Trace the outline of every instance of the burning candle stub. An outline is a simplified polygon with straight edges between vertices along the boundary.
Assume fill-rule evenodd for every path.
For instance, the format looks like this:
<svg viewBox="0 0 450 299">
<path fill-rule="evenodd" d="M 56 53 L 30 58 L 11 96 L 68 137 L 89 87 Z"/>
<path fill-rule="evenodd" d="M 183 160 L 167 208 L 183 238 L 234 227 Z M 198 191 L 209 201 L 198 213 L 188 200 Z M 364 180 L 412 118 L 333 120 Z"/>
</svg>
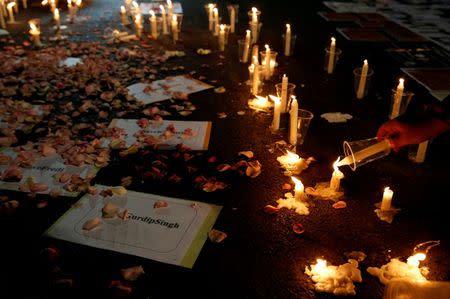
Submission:
<svg viewBox="0 0 450 299">
<path fill-rule="evenodd" d="M 420 252 L 408 257 L 407 262 L 403 262 L 396 258 L 391 259 L 388 263 L 384 265 L 379 268 L 375 267 L 368 267 L 367 272 L 374 276 L 378 277 L 381 283 L 386 284 L 390 281 L 394 279 L 404 279 L 416 282 L 419 281 L 425 281 L 427 280 L 425 276 L 428 274 L 429 270 L 425 267 L 420 267 L 420 262 L 425 260 L 426 254 Z"/>
<path fill-rule="evenodd" d="M 318 292 L 323 292 L 330 293 L 341 296 L 356 295 L 354 282 L 362 282 L 361 272 L 358 268 L 358 262 L 350 258 L 347 263 L 337 266 L 331 265 L 327 265 L 327 261 L 322 259 L 317 259 L 317 263 L 305 268 L 305 273 L 310 276 L 315 285 L 315 290 Z"/>
<path fill-rule="evenodd" d="M 315 158 L 309 157 L 308 159 L 304 159 L 302 158 L 298 155 L 294 153 L 287 150 L 285 155 L 278 157 L 277 156 L 277 160 L 281 165 L 281 167 L 285 169 L 284 175 L 289 176 L 296 175 L 300 174 L 303 170 L 305 170 L 314 159 Z"/>
<path fill-rule="evenodd" d="M 273 105 L 268 99 L 267 97 L 264 97 L 256 95 L 256 98 L 253 99 L 248 101 L 248 106 L 252 109 L 257 111 L 268 112 L 268 111 Z"/>
<path fill-rule="evenodd" d="M 334 191 L 339 191 L 340 185 L 340 180 L 345 177 L 344 176 L 342 172 L 338 169 L 339 157 L 338 158 L 333 164 L 333 167 L 334 171 L 333 171 L 331 180 L 330 181 L 330 189 Z"/>
<path fill-rule="evenodd" d="M 304 192 L 304 186 L 300 180 L 294 177 L 290 177 L 295 182 L 294 195 L 291 193 L 285 193 L 285 199 L 281 198 L 277 200 L 278 205 L 277 208 L 279 209 L 283 208 L 292 209 L 300 215 L 309 215 L 308 203 L 304 200 L 308 198 Z"/>
<path fill-rule="evenodd" d="M 280 98 L 271 95 L 268 96 L 274 101 L 274 110 L 273 119 L 272 123 L 271 128 L 273 131 L 278 131 L 280 126 L 281 110 L 281 103 Z"/>
<path fill-rule="evenodd" d="M 340 189 L 340 180 L 344 178 L 344 174 L 338 169 L 340 160 L 339 156 L 338 158 L 333 164 L 333 171 L 331 179 L 329 182 L 323 182 L 317 183 L 314 188 L 310 187 L 306 189 L 307 194 L 319 199 L 336 201 L 344 195 L 344 192 L 339 191 Z"/>
<path fill-rule="evenodd" d="M 9 2 L 6 6 L 8 11 L 9 19 L 8 23 L 15 23 L 14 13 L 13 11 L 13 7 L 17 4 L 14 2 Z"/>
<path fill-rule="evenodd" d="M 37 47 L 41 47 L 42 45 L 41 41 L 40 40 L 40 35 L 41 33 L 35 22 L 31 21 L 29 23 L 30 28 L 29 32 L 33 41 L 34 45 Z"/>
<path fill-rule="evenodd" d="M 393 217 L 401 210 L 395 208 L 391 205 L 393 194 L 394 192 L 388 187 L 387 186 L 384 190 L 382 200 L 380 203 L 374 205 L 378 208 L 374 211 L 380 219 L 380 220 L 384 221 L 388 223 L 392 223 L 393 219 Z"/>
</svg>

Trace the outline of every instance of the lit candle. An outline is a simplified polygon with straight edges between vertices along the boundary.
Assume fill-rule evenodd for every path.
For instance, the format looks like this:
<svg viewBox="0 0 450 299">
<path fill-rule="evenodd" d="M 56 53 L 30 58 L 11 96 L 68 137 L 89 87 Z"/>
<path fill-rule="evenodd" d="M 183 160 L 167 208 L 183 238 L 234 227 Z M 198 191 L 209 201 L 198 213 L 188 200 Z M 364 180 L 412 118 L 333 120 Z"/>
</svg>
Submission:
<svg viewBox="0 0 450 299">
<path fill-rule="evenodd" d="M 218 39 L 219 45 L 219 49 L 220 51 L 224 51 L 225 49 L 225 26 L 226 25 L 222 24 L 220 26 L 219 38 Z"/>
<path fill-rule="evenodd" d="M 27 9 L 27 0 L 22 0 L 22 2 L 24 9 Z"/>
<path fill-rule="evenodd" d="M 7 4 L 7 8 L 9 16 L 9 23 L 15 23 L 13 8 L 16 5 L 15 2 L 11 2 Z"/>
<path fill-rule="evenodd" d="M 169 20 L 173 20 L 173 7 L 172 2 L 171 0 L 167 0 L 167 10 L 168 18 Z"/>
<path fill-rule="evenodd" d="M 56 4 L 55 0 L 50 0 L 49 4 L 50 3 L 51 12 L 54 13 L 54 11 L 56 8 Z"/>
<path fill-rule="evenodd" d="M 334 171 L 333 171 L 331 180 L 330 181 L 330 189 L 334 191 L 339 191 L 340 183 L 340 181 L 343 177 L 344 179 L 344 174 L 338 169 L 339 157 L 338 158 L 333 164 L 333 167 Z"/>
<path fill-rule="evenodd" d="M 159 6 L 161 11 L 162 17 L 161 16 L 162 20 L 162 29 L 163 35 L 167 35 L 168 33 L 168 31 L 167 22 L 165 9 L 163 5 L 161 5 Z"/>
<path fill-rule="evenodd" d="M 366 60 L 364 60 L 359 83 L 357 91 L 357 97 L 358 99 L 362 99 L 364 96 L 368 70 L 368 61 Z"/>
<path fill-rule="evenodd" d="M 269 45 L 266 44 L 265 46 L 266 52 L 265 50 L 264 68 L 264 76 L 266 80 L 269 80 L 270 78 L 270 74 L 271 74 L 270 70 L 270 66 L 271 52 Z"/>
<path fill-rule="evenodd" d="M 280 122 L 281 106 L 281 102 L 279 97 L 276 97 L 272 95 L 269 95 L 269 96 L 274 102 L 274 112 L 272 126 L 272 130 L 279 130 Z"/>
<path fill-rule="evenodd" d="M 233 5 L 231 5 L 230 8 L 230 32 L 233 33 L 235 32 L 235 9 Z"/>
<path fill-rule="evenodd" d="M 419 144 L 415 160 L 415 162 L 420 163 L 421 163 L 425 161 L 426 153 L 428 145 L 428 141 L 426 141 Z"/>
<path fill-rule="evenodd" d="M 219 33 L 219 19 L 218 10 L 215 6 L 213 10 L 214 20 L 214 36 L 217 36 Z"/>
<path fill-rule="evenodd" d="M 282 111 L 283 113 L 287 112 L 287 101 L 288 83 L 288 78 L 285 73 L 282 78 L 281 93 L 281 103 Z"/>
<path fill-rule="evenodd" d="M 259 91 L 259 78 L 260 74 L 259 70 L 259 66 L 257 63 L 257 61 L 254 61 L 254 69 L 253 78 L 252 89 L 252 93 L 255 95 L 257 95 Z"/>
<path fill-rule="evenodd" d="M 289 142 L 290 144 L 295 146 L 297 142 L 297 132 L 298 112 L 298 103 L 295 96 L 292 96 L 291 106 L 290 113 L 290 125 L 289 138 Z"/>
<path fill-rule="evenodd" d="M 393 195 L 393 191 L 388 187 L 387 186 L 384 190 L 382 200 L 380 209 L 383 211 L 390 210 L 391 206 L 391 203 Z"/>
<path fill-rule="evenodd" d="M 303 163 L 304 165 L 305 160 L 298 155 L 294 153 L 287 150 L 287 154 L 276 158 L 278 159 L 276 160 L 288 171 L 294 173 L 298 173 L 298 169 Z"/>
<path fill-rule="evenodd" d="M 33 21 L 30 21 L 29 24 L 30 28 L 29 32 L 31 36 L 32 41 L 33 39 L 34 44 L 36 47 L 40 47 L 42 45 L 40 41 L 40 33 L 41 33 L 39 29 Z"/>
<path fill-rule="evenodd" d="M 214 20 L 213 13 L 213 12 L 215 5 L 211 3 L 209 3 L 208 6 L 208 15 L 209 27 L 209 31 L 213 31 Z"/>
<path fill-rule="evenodd" d="M 6 28 L 5 18 L 4 13 L 4 9 L 3 0 L 0 0 L 0 27 L 2 28 Z"/>
<path fill-rule="evenodd" d="M 151 31 L 151 35 L 153 39 L 157 39 L 157 24 L 155 12 L 152 10 L 149 11 L 149 12 L 151 16 L 150 19 Z"/>
<path fill-rule="evenodd" d="M 177 17 L 178 16 L 174 15 L 172 17 L 172 24 L 171 28 L 172 30 L 174 44 L 177 40 L 178 42 L 178 26 Z"/>
<path fill-rule="evenodd" d="M 247 63 L 249 54 L 250 42 L 250 37 L 251 39 L 250 32 L 251 34 L 250 30 L 246 30 L 246 35 L 244 45 L 242 61 L 243 63 Z"/>
<path fill-rule="evenodd" d="M 68 11 L 69 15 L 69 22 L 72 23 L 74 22 L 74 5 L 72 4 L 72 0 L 67 0 Z M 122 24 L 123 22 L 123 17 L 122 19 Z"/>
<path fill-rule="evenodd" d="M 257 44 L 254 44 L 252 48 L 252 63 L 256 63 L 255 62 L 259 64 L 259 58 L 258 60 L 259 52 L 259 48 Z"/>
<path fill-rule="evenodd" d="M 60 21 L 60 17 L 59 10 L 57 7 L 54 11 L 54 19 L 56 28 L 55 35 L 56 33 L 56 38 L 59 39 L 61 38 Z"/>
<path fill-rule="evenodd" d="M 294 198 L 298 201 L 302 201 L 304 198 L 304 186 L 300 180 L 294 177 L 292 177 L 290 178 L 294 181 L 295 185 L 294 189 L 295 193 Z"/>
<path fill-rule="evenodd" d="M 257 43 L 258 35 L 258 10 L 256 7 L 252 7 L 252 18 L 251 25 L 252 39 L 252 43 Z"/>
<path fill-rule="evenodd" d="M 135 16 L 135 24 L 136 36 L 139 40 L 141 38 L 142 32 L 142 26 L 141 21 L 142 23 L 142 17 L 140 13 L 137 13 Z"/>
<path fill-rule="evenodd" d="M 291 28 L 290 24 L 286 24 L 285 42 L 284 53 L 285 56 L 290 56 L 291 37 Z"/>
<path fill-rule="evenodd" d="M 78 8 L 80 8 L 82 3 L 82 0 L 76 0 L 75 3 L 75 5 L 73 7 L 73 16 L 74 20 L 76 19 L 76 15 L 78 11 Z"/>
<path fill-rule="evenodd" d="M 122 6 L 120 7 L 121 21 L 122 25 L 124 25 L 124 26 L 129 24 L 128 17 L 127 18 L 126 10 L 124 6 Z M 71 10 L 71 9 L 69 6 L 69 14 Z M 68 3 L 72 1 L 70 0 L 68 0 Z"/>
<path fill-rule="evenodd" d="M 404 89 L 404 79 L 400 77 L 399 81 L 394 98 L 390 119 L 396 118 L 400 113 L 400 107 L 403 95 Z"/>
<path fill-rule="evenodd" d="M 257 111 L 266 111 L 272 106 L 271 102 L 266 98 L 268 97 L 264 97 L 256 95 L 256 98 L 248 101 L 248 103 L 249 107 Z"/>
<path fill-rule="evenodd" d="M 336 40 L 333 36 L 331 39 L 331 42 L 329 50 L 329 57 L 327 70 L 328 74 L 332 74 L 333 73 L 335 57 L 335 50 Z"/>
<path fill-rule="evenodd" d="M 414 255 L 407 258 L 407 264 L 411 266 L 419 268 L 420 262 L 425 260 L 426 258 L 426 254 L 420 252 L 415 254 Z"/>
</svg>

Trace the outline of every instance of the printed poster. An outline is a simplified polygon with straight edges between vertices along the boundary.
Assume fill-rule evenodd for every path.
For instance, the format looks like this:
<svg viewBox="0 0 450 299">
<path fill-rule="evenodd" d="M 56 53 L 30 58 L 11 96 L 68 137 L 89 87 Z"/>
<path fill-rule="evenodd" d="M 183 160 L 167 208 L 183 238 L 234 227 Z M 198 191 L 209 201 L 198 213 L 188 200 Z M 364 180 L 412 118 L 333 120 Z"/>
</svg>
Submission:
<svg viewBox="0 0 450 299">
<path fill-rule="evenodd" d="M 157 143 L 158 149 L 173 149 L 177 144 L 182 144 L 193 150 L 207 150 L 208 148 L 211 130 L 211 122 L 203 121 L 179 121 L 165 120 L 161 123 L 156 125 L 149 125 L 147 128 L 143 129 L 138 125 L 136 119 L 113 119 L 109 126 L 110 127 L 117 127 L 125 130 L 125 135 L 124 139 L 128 148 L 130 146 L 137 142 L 136 135 L 139 131 L 148 136 L 151 135 Z M 169 126 L 173 126 L 175 133 L 168 137 L 164 134 L 167 130 Z M 188 130 L 189 134 L 186 133 Z"/>
<path fill-rule="evenodd" d="M 180 94 L 184 93 L 189 94 L 212 88 L 213 86 L 192 78 L 186 75 L 179 75 L 181 76 L 167 77 L 165 79 L 154 81 L 150 83 L 137 83 L 132 85 L 127 88 L 129 94 L 135 96 L 137 100 L 141 101 L 145 104 L 149 104 L 169 99 L 178 93 Z"/>
<path fill-rule="evenodd" d="M 222 207 L 217 205 L 166 197 L 158 195 L 129 191 L 124 195 L 116 195 L 104 197 L 100 194 L 96 195 L 86 194 L 43 234 L 47 236 L 76 243 L 137 256 L 188 268 L 192 268 L 207 238 L 207 234 L 214 224 Z M 108 201 L 119 207 L 120 211 L 127 210 L 129 214 L 127 219 L 122 219 L 117 216 L 110 218 L 102 218 L 102 209 Z M 88 231 L 83 229 L 83 225 L 89 220 L 100 216 L 101 221 L 100 225 Z M 167 207 L 154 208 L 154 204 L 159 201 L 167 202 Z M 98 185 L 96 187 L 100 190 L 110 187 Z"/>
</svg>

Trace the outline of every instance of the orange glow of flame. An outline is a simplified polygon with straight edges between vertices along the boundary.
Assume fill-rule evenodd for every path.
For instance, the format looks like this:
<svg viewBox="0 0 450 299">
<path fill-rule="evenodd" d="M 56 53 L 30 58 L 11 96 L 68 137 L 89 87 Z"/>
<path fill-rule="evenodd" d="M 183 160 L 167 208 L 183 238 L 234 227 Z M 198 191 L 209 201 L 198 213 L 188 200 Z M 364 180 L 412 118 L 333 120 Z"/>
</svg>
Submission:
<svg viewBox="0 0 450 299">
<path fill-rule="evenodd" d="M 304 189 L 304 186 L 302 182 L 298 179 L 292 176 L 291 177 L 292 180 L 295 184 L 295 191 L 299 191 Z"/>
<path fill-rule="evenodd" d="M 412 266 L 419 267 L 420 262 L 425 260 L 426 258 L 426 254 L 422 253 L 417 253 L 412 256 L 410 256 L 407 260 L 407 264 Z"/>
</svg>

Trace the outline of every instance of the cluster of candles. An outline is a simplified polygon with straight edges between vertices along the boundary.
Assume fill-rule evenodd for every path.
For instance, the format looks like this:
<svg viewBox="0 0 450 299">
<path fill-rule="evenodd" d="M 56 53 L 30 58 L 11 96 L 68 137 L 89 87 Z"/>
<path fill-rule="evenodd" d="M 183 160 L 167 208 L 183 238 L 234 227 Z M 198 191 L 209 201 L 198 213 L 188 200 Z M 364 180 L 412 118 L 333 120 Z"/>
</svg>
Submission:
<svg viewBox="0 0 450 299">
<path fill-rule="evenodd" d="M 238 5 L 229 5 L 227 6 L 229 14 L 229 24 L 220 23 L 221 19 L 219 15 L 219 10 L 216 4 L 210 3 L 204 6 L 206 10 L 208 15 L 208 27 L 209 31 L 211 31 L 214 36 L 217 36 L 218 41 L 218 45 L 219 51 L 224 51 L 226 46 L 228 42 L 228 35 L 235 32 L 235 27 L 237 19 L 237 11 Z"/>
<path fill-rule="evenodd" d="M 8 1 L 4 0 L 0 0 L 0 27 L 4 29 L 6 28 L 6 24 L 12 24 L 16 23 L 14 15 L 19 13 L 19 4 L 18 0 L 12 0 Z M 27 9 L 28 5 L 27 4 L 27 0 L 22 0 L 22 5 L 24 9 Z M 5 20 L 8 18 L 8 21 Z"/>
<path fill-rule="evenodd" d="M 171 31 L 174 43 L 178 42 L 182 15 L 173 13 L 173 4 L 171 0 L 167 0 L 165 5 L 159 5 L 159 11 L 149 10 L 150 35 L 152 39 L 156 39 L 161 35 L 169 35 Z M 137 38 L 141 39 L 144 28 L 144 22 L 139 4 L 135 1 L 125 0 L 125 4 L 120 7 L 121 24 L 125 26 L 130 25 L 129 16 L 134 20 L 135 33 Z M 158 12 L 161 17 L 156 17 Z"/>
</svg>

